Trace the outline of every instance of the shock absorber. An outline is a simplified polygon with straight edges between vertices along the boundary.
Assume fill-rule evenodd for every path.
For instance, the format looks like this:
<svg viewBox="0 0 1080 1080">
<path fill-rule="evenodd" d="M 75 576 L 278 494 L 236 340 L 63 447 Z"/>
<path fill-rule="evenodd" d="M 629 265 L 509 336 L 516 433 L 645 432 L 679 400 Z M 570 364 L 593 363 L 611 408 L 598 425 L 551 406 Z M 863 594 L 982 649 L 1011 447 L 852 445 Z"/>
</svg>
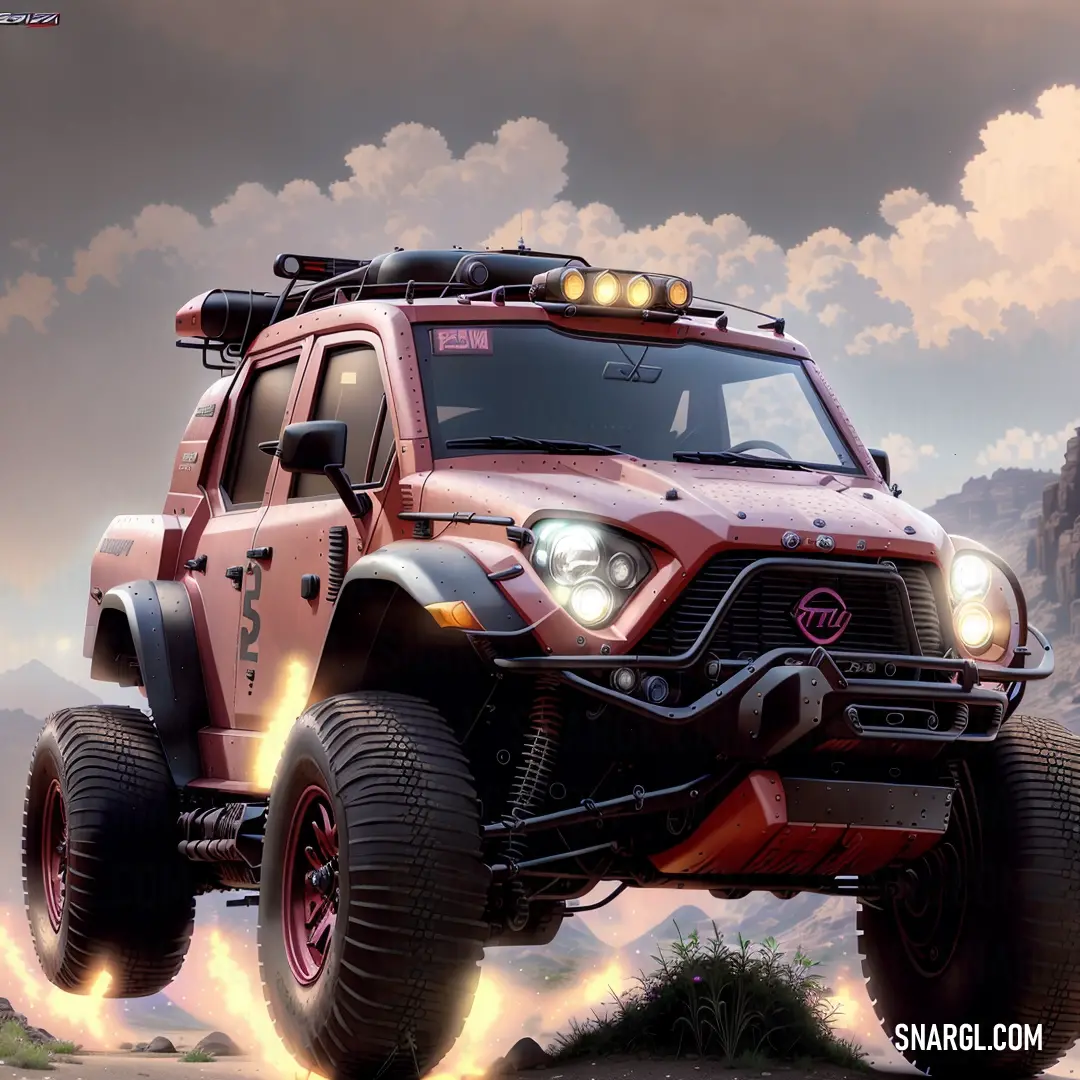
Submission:
<svg viewBox="0 0 1080 1080">
<path fill-rule="evenodd" d="M 563 715 L 557 677 L 542 674 L 536 681 L 534 698 L 529 718 L 530 728 L 526 736 L 522 754 L 510 792 L 508 815 L 518 819 L 526 818 L 536 813 L 543 802 L 554 768 L 561 736 Z M 514 880 L 511 884 L 511 900 L 508 927 L 513 930 L 523 929 L 528 919 L 528 905 L 521 883 Z M 521 862 L 528 842 L 522 834 L 510 832 L 505 851 L 508 863 Z"/>
</svg>

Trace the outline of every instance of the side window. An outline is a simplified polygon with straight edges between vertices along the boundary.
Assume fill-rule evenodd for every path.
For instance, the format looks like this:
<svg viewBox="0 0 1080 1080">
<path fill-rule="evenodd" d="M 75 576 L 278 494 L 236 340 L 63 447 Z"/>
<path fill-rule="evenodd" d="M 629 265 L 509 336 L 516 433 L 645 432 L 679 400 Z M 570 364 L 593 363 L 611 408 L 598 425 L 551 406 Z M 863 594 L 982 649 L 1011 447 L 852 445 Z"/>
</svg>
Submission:
<svg viewBox="0 0 1080 1080">
<path fill-rule="evenodd" d="M 228 464 L 222 487 L 233 505 L 240 506 L 261 503 L 273 458 L 258 449 L 259 443 L 277 440 L 280 436 L 298 361 L 294 359 L 289 362 L 257 370 L 253 374 L 246 389 L 232 437 Z"/>
<path fill-rule="evenodd" d="M 377 353 L 373 347 L 362 344 L 326 356 L 312 420 L 339 420 L 347 423 L 348 431 L 345 468 L 354 485 L 378 483 L 384 477 L 394 446 L 393 423 L 385 410 L 386 398 Z M 326 477 L 301 473 L 295 480 L 291 497 L 308 498 L 333 494 L 334 489 Z"/>
</svg>

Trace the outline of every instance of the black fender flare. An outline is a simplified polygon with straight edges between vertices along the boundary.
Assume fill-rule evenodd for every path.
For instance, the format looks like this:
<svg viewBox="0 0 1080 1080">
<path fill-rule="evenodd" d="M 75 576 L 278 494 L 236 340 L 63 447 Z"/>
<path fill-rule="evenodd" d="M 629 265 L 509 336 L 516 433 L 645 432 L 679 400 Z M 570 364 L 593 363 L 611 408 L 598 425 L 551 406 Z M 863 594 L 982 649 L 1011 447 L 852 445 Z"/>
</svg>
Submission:
<svg viewBox="0 0 1080 1080">
<path fill-rule="evenodd" d="M 464 601 L 486 631 L 518 633 L 528 630 L 525 621 L 479 563 L 463 548 L 440 541 L 396 541 L 359 558 L 345 574 L 321 651 L 308 705 L 331 694 L 359 688 L 367 675 L 368 662 L 385 628 L 385 620 L 395 597 L 403 597 L 422 609 L 438 603 Z"/>
<path fill-rule="evenodd" d="M 209 712 L 192 609 L 184 584 L 174 581 L 137 580 L 111 588 L 100 600 L 101 612 L 92 655 L 91 678 L 121 682 L 110 638 L 116 622 L 125 622 L 133 645 L 151 716 L 178 789 L 202 775 L 197 732 L 209 723 Z M 117 614 L 107 618 L 108 611 Z"/>
<path fill-rule="evenodd" d="M 525 621 L 479 563 L 465 550 L 455 545 L 430 541 L 406 541 L 393 542 L 357 560 L 345 575 L 341 590 L 343 596 L 352 583 L 363 581 L 387 581 L 396 585 L 423 607 L 442 602 L 464 601 L 486 631 L 518 632 L 526 628 Z"/>
</svg>

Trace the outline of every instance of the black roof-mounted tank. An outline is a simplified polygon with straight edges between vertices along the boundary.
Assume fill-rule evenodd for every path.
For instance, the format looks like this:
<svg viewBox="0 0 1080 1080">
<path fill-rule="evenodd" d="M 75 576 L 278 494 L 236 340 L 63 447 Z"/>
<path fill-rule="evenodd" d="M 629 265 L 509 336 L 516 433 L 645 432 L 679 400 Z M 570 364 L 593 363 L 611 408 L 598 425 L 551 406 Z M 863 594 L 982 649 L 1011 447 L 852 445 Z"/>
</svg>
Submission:
<svg viewBox="0 0 1080 1080">
<path fill-rule="evenodd" d="M 410 250 L 389 252 L 371 259 L 364 281 L 365 286 L 403 285 L 410 281 L 420 284 L 461 285 L 477 289 L 488 289 L 502 286 L 530 284 L 536 274 L 571 264 L 589 265 L 577 256 L 532 252 L 520 254 L 515 251 L 466 251 L 452 250 Z"/>
</svg>

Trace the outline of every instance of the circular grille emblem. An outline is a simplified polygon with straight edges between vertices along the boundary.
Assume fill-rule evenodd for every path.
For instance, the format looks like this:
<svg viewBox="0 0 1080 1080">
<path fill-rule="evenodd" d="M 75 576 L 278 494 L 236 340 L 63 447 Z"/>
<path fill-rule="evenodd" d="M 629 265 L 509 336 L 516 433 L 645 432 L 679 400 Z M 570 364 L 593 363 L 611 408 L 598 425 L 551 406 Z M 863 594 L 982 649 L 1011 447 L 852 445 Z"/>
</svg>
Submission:
<svg viewBox="0 0 1080 1080">
<path fill-rule="evenodd" d="M 839 594 L 832 589 L 821 587 L 812 590 L 802 597 L 792 614 L 801 633 L 812 643 L 823 646 L 833 643 L 845 632 L 851 620 L 852 614 Z"/>
<path fill-rule="evenodd" d="M 798 533 L 790 531 L 784 534 L 782 538 L 782 543 L 785 548 L 790 549 L 797 548 L 801 542 L 801 538 Z"/>
</svg>

